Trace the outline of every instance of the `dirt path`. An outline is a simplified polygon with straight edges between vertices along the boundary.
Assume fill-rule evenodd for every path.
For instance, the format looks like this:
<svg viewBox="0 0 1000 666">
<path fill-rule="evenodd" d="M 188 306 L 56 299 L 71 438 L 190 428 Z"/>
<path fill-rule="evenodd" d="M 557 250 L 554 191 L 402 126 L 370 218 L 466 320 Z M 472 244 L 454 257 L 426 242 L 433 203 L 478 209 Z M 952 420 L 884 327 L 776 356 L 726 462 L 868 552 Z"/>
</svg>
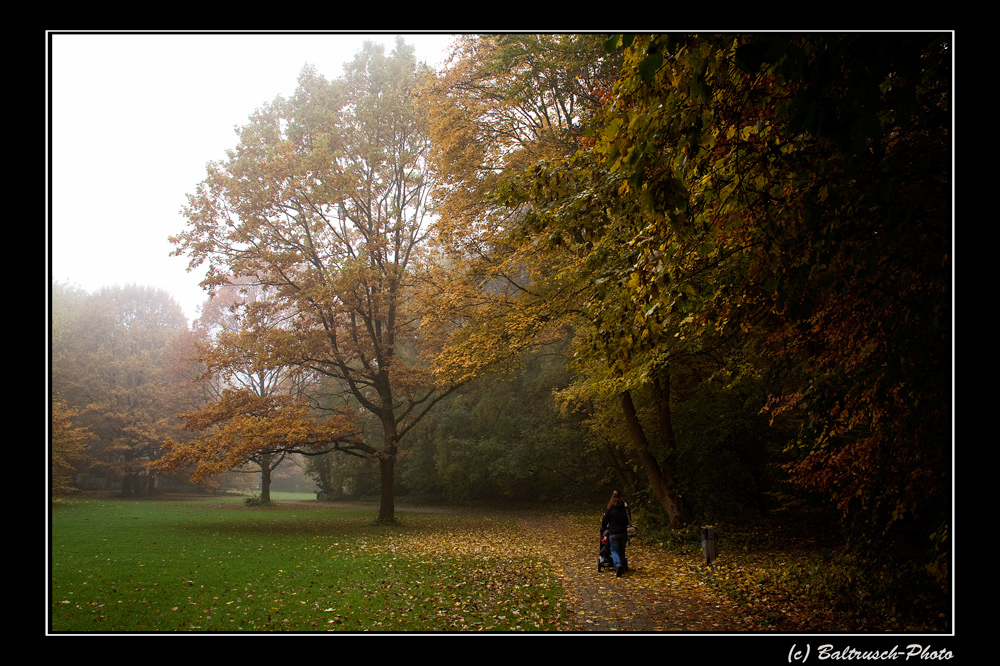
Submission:
<svg viewBox="0 0 1000 666">
<path fill-rule="evenodd" d="M 619 579 L 612 569 L 597 570 L 597 528 L 589 529 L 569 519 L 552 516 L 521 516 L 519 521 L 541 554 L 550 561 L 563 580 L 567 606 L 575 616 L 569 620 L 577 631 L 614 632 L 651 632 L 664 631 L 729 633 L 752 631 L 756 628 L 751 620 L 742 616 L 735 604 L 718 595 L 686 571 L 688 564 L 639 538 L 632 541 L 627 548 L 630 570 Z"/>
<path fill-rule="evenodd" d="M 535 555 L 548 560 L 562 580 L 565 593 L 564 603 L 571 615 L 566 623 L 573 632 L 654 632 L 667 631 L 716 634 L 758 631 L 762 630 L 733 603 L 704 584 L 689 571 L 692 565 L 700 564 L 700 558 L 691 559 L 673 555 L 639 537 L 627 546 L 630 570 L 619 578 L 612 569 L 597 570 L 599 515 L 590 527 L 568 517 L 547 514 L 519 512 L 511 515 L 525 532 L 524 543 L 533 549 Z M 402 511 L 439 513 L 460 510 L 437 507 L 421 507 L 405 506 Z"/>
</svg>

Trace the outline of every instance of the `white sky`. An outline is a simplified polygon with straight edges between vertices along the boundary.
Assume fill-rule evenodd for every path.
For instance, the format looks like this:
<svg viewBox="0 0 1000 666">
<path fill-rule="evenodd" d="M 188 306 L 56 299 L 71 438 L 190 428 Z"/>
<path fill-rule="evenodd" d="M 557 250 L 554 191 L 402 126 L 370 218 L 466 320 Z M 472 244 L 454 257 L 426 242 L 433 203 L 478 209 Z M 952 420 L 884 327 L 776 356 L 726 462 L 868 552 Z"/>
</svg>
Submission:
<svg viewBox="0 0 1000 666">
<path fill-rule="evenodd" d="M 388 53 L 394 44 L 395 34 L 298 34 L 50 33 L 50 205 L 49 215 L 51 278 L 93 291 L 105 286 L 136 284 L 162 288 L 172 294 L 191 321 L 207 295 L 197 286 L 202 275 L 187 272 L 187 257 L 170 257 L 173 247 L 166 238 L 185 229 L 180 210 L 204 175 L 207 162 L 225 158 L 225 150 L 236 145 L 235 127 L 244 124 L 255 109 L 279 95 L 293 94 L 301 67 L 312 63 L 328 80 L 342 75 L 343 64 L 352 59 L 366 39 L 384 42 Z M 403 39 L 416 47 L 417 58 L 435 67 L 443 64 L 452 35 L 407 33 Z"/>
</svg>

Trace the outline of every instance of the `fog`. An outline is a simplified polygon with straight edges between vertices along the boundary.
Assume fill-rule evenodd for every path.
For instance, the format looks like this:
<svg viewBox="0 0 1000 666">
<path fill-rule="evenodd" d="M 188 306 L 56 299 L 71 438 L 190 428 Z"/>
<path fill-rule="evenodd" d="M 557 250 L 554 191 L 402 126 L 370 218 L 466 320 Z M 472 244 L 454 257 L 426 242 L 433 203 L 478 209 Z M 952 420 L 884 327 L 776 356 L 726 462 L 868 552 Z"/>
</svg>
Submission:
<svg viewBox="0 0 1000 666">
<path fill-rule="evenodd" d="M 258 107 L 280 95 L 291 95 L 303 65 L 312 63 L 326 78 L 335 78 L 367 39 L 383 43 L 391 50 L 396 34 L 328 33 L 99 33 L 54 31 L 48 34 L 49 185 L 51 204 L 47 219 L 50 278 L 94 292 L 104 286 L 136 284 L 160 288 L 172 294 L 192 321 L 206 296 L 198 285 L 201 273 L 187 273 L 187 258 L 169 256 L 173 248 L 167 237 L 185 228 L 180 210 L 203 177 L 208 161 L 225 158 L 225 150 L 236 145 L 235 129 Z M 444 63 L 451 34 L 403 33 L 404 40 L 415 46 L 418 59 L 436 67 Z"/>
</svg>

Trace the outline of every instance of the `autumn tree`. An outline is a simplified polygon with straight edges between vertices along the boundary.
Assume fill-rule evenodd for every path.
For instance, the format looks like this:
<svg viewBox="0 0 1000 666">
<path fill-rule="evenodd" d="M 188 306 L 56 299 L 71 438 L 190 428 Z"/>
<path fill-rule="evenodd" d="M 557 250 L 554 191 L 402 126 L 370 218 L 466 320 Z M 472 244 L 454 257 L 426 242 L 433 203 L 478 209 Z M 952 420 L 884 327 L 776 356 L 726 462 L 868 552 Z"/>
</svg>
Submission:
<svg viewBox="0 0 1000 666">
<path fill-rule="evenodd" d="M 455 44 L 451 64 L 430 83 L 420 99 L 428 114 L 433 141 L 430 165 L 437 177 L 440 202 L 437 235 L 446 247 L 467 257 L 485 261 L 504 247 L 504 233 L 510 230 L 510 212 L 497 204 L 496 190 L 508 176 L 543 159 L 559 158 L 573 153 L 580 145 L 586 120 L 600 104 L 616 74 L 616 56 L 605 53 L 597 35 L 486 34 L 461 36 Z"/>
<path fill-rule="evenodd" d="M 269 503 L 271 473 L 286 456 L 292 453 L 314 454 L 332 449 L 335 443 L 351 435 L 350 425 L 338 419 L 319 420 L 302 400 L 285 393 L 261 395 L 245 389 L 226 389 L 219 398 L 200 410 L 183 414 L 186 429 L 204 433 L 190 440 L 178 442 L 168 438 L 164 444 L 166 455 L 149 465 L 153 470 L 170 471 L 192 467 L 191 480 L 199 484 L 216 475 L 255 463 L 261 474 L 261 500 Z"/>
<path fill-rule="evenodd" d="M 121 483 L 123 496 L 151 491 L 151 479 L 144 465 L 158 456 L 163 439 L 181 425 L 176 418 L 190 376 L 181 377 L 171 363 L 178 338 L 187 331 L 187 322 L 180 307 L 168 293 L 156 289 L 133 285 L 105 288 L 91 294 L 63 286 L 56 286 L 53 291 L 52 388 L 67 405 L 78 413 L 73 420 L 74 427 L 85 427 L 94 436 L 85 461 L 78 469 L 92 475 Z"/>
<path fill-rule="evenodd" d="M 947 36 L 929 33 L 892 35 L 660 36 L 639 39 L 631 46 L 636 74 L 620 86 L 622 109 L 630 109 L 638 121 L 608 134 L 608 154 L 649 210 L 650 228 L 635 239 L 644 247 L 635 294 L 645 305 L 666 307 L 687 292 L 689 298 L 676 312 L 689 338 L 720 330 L 744 334 L 732 370 L 743 373 L 793 361 L 795 379 L 767 405 L 773 413 L 801 414 L 800 461 L 790 469 L 800 485 L 829 494 L 859 533 L 877 536 L 901 521 L 925 524 L 928 532 L 947 523 L 949 389 L 949 279 L 950 54 Z M 654 263 L 658 240 L 684 248 L 686 259 Z M 671 121 L 655 113 L 661 104 L 676 114 Z M 650 141 L 654 131 L 673 139 L 672 143 Z"/>
<path fill-rule="evenodd" d="M 426 97 L 435 138 L 433 164 L 445 186 L 437 236 L 450 253 L 461 279 L 453 280 L 438 302 L 438 315 L 462 321 L 442 368 L 485 356 L 494 360 L 573 331 L 589 336 L 598 306 L 611 325 L 597 328 L 605 338 L 622 340 L 632 335 L 628 320 L 632 313 L 617 311 L 606 294 L 620 280 L 601 273 L 614 270 L 601 253 L 614 252 L 613 262 L 623 261 L 627 248 L 621 235 L 606 235 L 600 248 L 592 247 L 599 237 L 584 226 L 561 229 L 550 220 L 614 212 L 625 216 L 614 184 L 575 182 L 576 177 L 593 178 L 579 169 L 553 170 L 551 179 L 540 165 L 564 164 L 576 153 L 589 154 L 594 138 L 587 132 L 608 99 L 621 62 L 619 55 L 603 49 L 602 37 L 595 35 L 469 35 L 460 44 L 454 65 L 441 75 Z M 613 395 L 627 423 L 633 446 L 657 498 L 678 525 L 683 518 L 674 476 L 672 432 L 669 427 L 667 376 L 663 372 L 652 395 L 658 402 L 659 442 L 668 455 L 659 459 L 640 420 L 629 384 L 589 382 L 589 389 L 576 388 L 581 402 L 593 406 L 595 394 Z"/>
<path fill-rule="evenodd" d="M 506 207 L 497 195 L 507 181 L 538 161 L 566 157 L 579 148 L 586 119 L 599 106 L 601 92 L 613 81 L 614 58 L 606 58 L 598 37 L 590 35 L 465 35 L 458 41 L 450 68 L 439 74 L 420 97 L 427 111 L 433 140 L 430 165 L 439 183 L 440 204 L 434 227 L 434 240 L 447 259 L 447 280 L 437 280 L 425 295 L 433 305 L 430 316 L 454 327 L 447 350 L 437 361 L 437 372 L 453 376 L 473 375 L 480 366 L 509 369 L 516 367 L 523 352 L 566 335 L 580 285 L 564 279 L 557 262 L 544 248 L 517 242 L 522 214 Z"/>
<path fill-rule="evenodd" d="M 352 442 L 355 432 L 341 412 L 325 418 L 310 406 L 307 394 L 310 384 L 308 373 L 286 363 L 272 346 L 275 331 L 284 325 L 284 318 L 265 301 L 260 284 L 224 284 L 204 306 L 195 326 L 201 338 L 192 357 L 203 369 L 198 382 L 209 396 L 204 405 L 181 414 L 187 433 L 197 433 L 182 442 L 169 437 L 163 446 L 165 454 L 149 466 L 160 473 L 191 469 L 191 481 L 203 483 L 220 474 L 234 470 L 260 472 L 261 502 L 270 503 L 271 473 L 291 454 L 319 454 Z"/>
<path fill-rule="evenodd" d="M 769 399 L 758 405 L 777 421 L 792 418 L 801 425 L 789 471 L 801 487 L 826 493 L 859 534 L 874 538 L 900 523 L 947 531 L 949 388 L 949 47 L 947 35 L 926 34 L 730 35 L 674 35 L 616 36 L 608 43 L 624 49 L 625 67 L 593 132 L 594 149 L 534 167 L 510 194 L 511 209 L 530 211 L 523 226 L 530 240 L 576 241 L 593 282 L 608 286 L 588 301 L 587 315 L 594 323 L 582 351 L 593 361 L 607 359 L 614 383 L 653 382 L 658 372 L 690 354 L 718 353 L 723 377 L 732 384 L 777 377 Z"/>
<path fill-rule="evenodd" d="M 54 389 L 50 401 L 50 456 L 51 460 L 50 485 L 52 491 L 70 486 L 78 461 L 82 458 L 86 441 L 91 436 L 86 429 L 74 425 L 73 419 L 79 415 L 79 409 L 66 402 Z M 72 341 L 75 327 L 74 321 L 84 307 L 87 295 L 81 290 L 59 282 L 52 284 L 51 295 L 52 300 L 50 334 L 50 343 L 56 369 L 63 361 L 63 371 L 68 370 L 67 343 Z"/>
<path fill-rule="evenodd" d="M 72 419 L 79 413 L 61 400 L 54 399 L 51 404 L 51 459 L 50 486 L 53 492 L 60 492 L 71 485 L 77 462 L 82 458 L 87 442 L 94 436 L 85 428 L 73 426 Z"/>
<path fill-rule="evenodd" d="M 208 164 L 208 174 L 184 208 L 188 229 L 174 238 L 178 254 L 188 254 L 193 266 L 207 264 L 206 288 L 211 289 L 236 277 L 261 285 L 275 316 L 286 313 L 288 325 L 270 336 L 271 348 L 283 363 L 322 376 L 350 398 L 351 409 L 358 413 L 356 450 L 379 462 L 381 479 L 380 521 L 394 521 L 394 473 L 401 438 L 452 388 L 435 381 L 424 362 L 433 341 L 426 335 L 417 336 L 420 313 L 415 296 L 426 263 L 422 255 L 431 190 L 425 163 L 429 146 L 426 123 L 414 102 L 422 70 L 411 47 L 399 40 L 390 54 L 368 42 L 338 79 L 327 80 L 310 67 L 303 68 L 295 93 L 288 99 L 280 97 L 259 109 L 239 131 L 239 142 L 225 160 Z"/>
</svg>

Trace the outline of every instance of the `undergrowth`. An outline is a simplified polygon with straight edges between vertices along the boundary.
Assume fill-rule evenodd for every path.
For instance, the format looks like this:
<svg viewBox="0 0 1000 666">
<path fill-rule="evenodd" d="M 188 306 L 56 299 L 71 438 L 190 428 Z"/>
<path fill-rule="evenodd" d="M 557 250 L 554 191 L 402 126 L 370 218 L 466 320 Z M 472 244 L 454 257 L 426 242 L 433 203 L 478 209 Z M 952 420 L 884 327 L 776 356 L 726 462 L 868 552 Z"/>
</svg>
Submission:
<svg viewBox="0 0 1000 666">
<path fill-rule="evenodd" d="M 660 543 L 669 551 L 697 556 L 702 563 L 695 570 L 704 581 L 715 586 L 753 615 L 763 625 L 775 630 L 822 632 L 904 632 L 934 633 L 951 631 L 949 592 L 942 585 L 931 564 L 890 552 L 876 556 L 854 554 L 832 535 L 792 527 L 776 522 L 759 522 L 754 524 L 716 526 L 717 559 L 709 565 L 702 557 L 701 530 L 697 525 L 675 530 L 664 528 L 647 530 L 645 536 Z"/>
</svg>

